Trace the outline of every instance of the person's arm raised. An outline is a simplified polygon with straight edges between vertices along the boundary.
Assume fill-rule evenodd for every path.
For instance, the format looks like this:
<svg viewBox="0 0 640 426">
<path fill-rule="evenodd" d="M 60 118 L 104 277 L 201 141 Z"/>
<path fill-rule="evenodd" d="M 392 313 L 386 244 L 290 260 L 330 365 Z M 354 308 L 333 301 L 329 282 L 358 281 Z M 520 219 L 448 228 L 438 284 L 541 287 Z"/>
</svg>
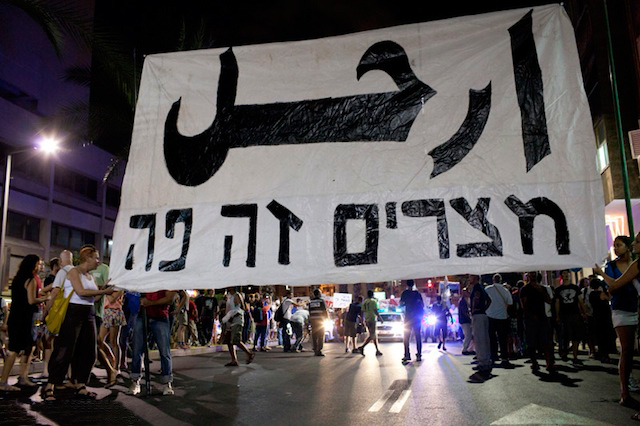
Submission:
<svg viewBox="0 0 640 426">
<path fill-rule="evenodd" d="M 595 264 L 594 271 L 596 274 L 601 275 L 609 287 L 609 290 L 613 292 L 621 288 L 630 283 L 633 279 L 637 277 L 639 272 L 638 261 L 636 258 L 623 274 L 618 279 L 614 279 L 605 274 L 599 266 Z"/>
</svg>

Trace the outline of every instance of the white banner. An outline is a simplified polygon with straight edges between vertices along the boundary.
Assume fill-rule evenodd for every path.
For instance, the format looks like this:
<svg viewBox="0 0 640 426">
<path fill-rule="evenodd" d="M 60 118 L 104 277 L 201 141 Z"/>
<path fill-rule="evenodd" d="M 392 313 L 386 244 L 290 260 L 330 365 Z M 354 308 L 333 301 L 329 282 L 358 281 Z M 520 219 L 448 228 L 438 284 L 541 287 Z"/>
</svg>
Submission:
<svg viewBox="0 0 640 426">
<path fill-rule="evenodd" d="M 113 282 L 124 288 L 139 290 L 224 287 L 232 285 L 355 283 L 466 273 L 486 273 L 589 266 L 605 257 L 603 189 L 596 169 L 594 136 L 571 23 L 560 5 L 553 5 L 397 27 L 317 40 L 151 55 L 145 60 L 132 142 L 115 232 L 111 267 Z"/>
<path fill-rule="evenodd" d="M 348 308 L 351 303 L 352 303 L 352 299 L 353 295 L 350 293 L 334 293 L 333 296 L 333 307 L 334 309 L 341 308 Z"/>
</svg>

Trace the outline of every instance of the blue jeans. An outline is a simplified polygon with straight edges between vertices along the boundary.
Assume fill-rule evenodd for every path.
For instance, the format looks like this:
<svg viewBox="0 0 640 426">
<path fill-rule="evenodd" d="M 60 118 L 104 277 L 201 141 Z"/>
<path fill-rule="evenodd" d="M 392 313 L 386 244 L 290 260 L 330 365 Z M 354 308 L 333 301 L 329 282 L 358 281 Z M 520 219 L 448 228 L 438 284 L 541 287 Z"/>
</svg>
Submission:
<svg viewBox="0 0 640 426">
<path fill-rule="evenodd" d="M 148 330 L 153 334 L 157 343 L 160 354 L 161 366 L 161 382 L 164 384 L 172 382 L 172 361 L 170 347 L 170 336 L 169 319 L 161 320 L 148 318 L 149 326 Z M 144 352 L 145 336 L 143 332 L 143 317 L 138 317 L 135 324 L 133 340 L 133 352 L 130 376 L 132 380 L 140 379 L 142 357 Z"/>
<path fill-rule="evenodd" d="M 266 348 L 267 326 L 265 325 L 256 325 L 256 333 L 255 338 L 254 347 L 255 349 L 258 345 L 259 342 L 261 350 Z"/>
</svg>

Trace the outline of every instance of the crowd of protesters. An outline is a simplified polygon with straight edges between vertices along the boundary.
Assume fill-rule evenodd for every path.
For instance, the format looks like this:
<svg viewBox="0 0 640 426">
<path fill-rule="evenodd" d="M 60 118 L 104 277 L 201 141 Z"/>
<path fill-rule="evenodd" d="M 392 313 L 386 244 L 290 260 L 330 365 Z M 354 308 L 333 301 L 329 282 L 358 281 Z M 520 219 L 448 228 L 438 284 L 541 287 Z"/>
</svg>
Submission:
<svg viewBox="0 0 640 426">
<path fill-rule="evenodd" d="M 0 353 L 4 360 L 0 391 L 11 392 L 26 386 L 37 386 L 28 375 L 31 360 L 35 357 L 43 359 L 45 365 L 40 380 L 44 383 L 43 398 L 55 402 L 58 389 L 72 389 L 79 398 L 96 398 L 87 387 L 96 360 L 107 373 L 105 388 L 115 386 L 123 370 L 129 371 L 129 394 L 139 395 L 144 347 L 159 351 L 164 395 L 174 395 L 171 349 L 186 350 L 194 346 L 227 345 L 230 357 L 227 367 L 239 366 L 236 348 L 246 354 L 246 364 L 253 362 L 257 351 L 266 352 L 280 346 L 284 352 L 303 352 L 305 341 L 310 341 L 315 356 L 322 356 L 329 313 L 318 288 L 306 303 L 287 292 L 283 298 L 275 298 L 272 293 L 244 294 L 240 288 L 230 288 L 218 295 L 212 290 L 189 291 L 160 291 L 142 294 L 118 290 L 109 285 L 108 266 L 101 263 L 95 246 L 87 245 L 80 250 L 74 266 L 73 254 L 66 250 L 49 262 L 50 272 L 42 282 L 44 263 L 37 255 L 27 255 L 22 261 L 12 281 L 11 309 L 0 297 Z M 526 272 L 515 284 L 503 283 L 500 274 L 494 275 L 490 284 L 484 286 L 479 276 L 471 275 L 462 280 L 458 309 L 462 354 L 476 357 L 472 382 L 483 382 L 491 378 L 494 366 L 510 367 L 513 359 L 528 358 L 534 374 L 541 370 L 538 361 L 543 356 L 547 372 L 556 375 L 556 349 L 559 360 L 581 366 L 579 345 L 588 346 L 588 357 L 608 364 L 617 351 L 616 338 L 620 341 L 619 373 L 621 405 L 640 408 L 629 392 L 635 387 L 631 375 L 638 325 L 639 268 L 632 255 L 640 253 L 640 235 L 634 239 L 622 236 L 615 238 L 614 247 L 617 258 L 608 263 L 604 270 L 596 266 L 594 275 L 573 284 L 570 271 L 563 271 L 548 284 L 547 276 L 537 271 Z M 423 320 L 429 309 L 435 318 L 432 338 L 438 342 L 438 348 L 445 352 L 449 329 L 446 323 L 452 319 L 449 305 L 439 295 L 431 306 L 425 306 L 425 299 L 414 287 L 413 280 L 408 280 L 406 289 L 400 297 L 399 306 L 404 313 L 404 363 L 411 362 L 410 343 L 413 335 L 416 345 L 416 362 L 422 360 Z M 337 310 L 335 317 L 346 351 L 363 355 L 366 346 L 373 341 L 377 356 L 382 355 L 377 340 L 376 323 L 383 321 L 372 291 L 368 291 L 367 300 L 357 296 L 347 309 Z M 45 320 L 60 292 L 70 303 L 57 336 L 49 332 Z M 18 357 L 21 365 L 17 383 L 11 386 L 7 380 Z M 362 345 L 358 345 L 359 334 L 369 335 Z"/>
</svg>

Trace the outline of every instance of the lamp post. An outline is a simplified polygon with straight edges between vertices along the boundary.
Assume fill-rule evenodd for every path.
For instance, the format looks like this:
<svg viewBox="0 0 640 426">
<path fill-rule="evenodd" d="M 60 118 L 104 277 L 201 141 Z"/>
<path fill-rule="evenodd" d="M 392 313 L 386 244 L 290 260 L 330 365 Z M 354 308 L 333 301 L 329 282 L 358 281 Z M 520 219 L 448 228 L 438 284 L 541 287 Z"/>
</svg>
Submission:
<svg viewBox="0 0 640 426">
<path fill-rule="evenodd" d="M 43 138 L 37 146 L 10 151 L 6 156 L 6 164 L 4 184 L 4 192 L 2 210 L 2 218 L 0 226 L 0 295 L 4 290 L 6 279 L 5 275 L 6 269 L 5 257 L 6 235 L 6 230 L 8 219 L 8 206 L 10 186 L 12 162 L 13 155 L 34 150 L 38 150 L 42 151 L 46 154 L 51 154 L 57 152 L 59 142 L 53 138 Z"/>
</svg>

